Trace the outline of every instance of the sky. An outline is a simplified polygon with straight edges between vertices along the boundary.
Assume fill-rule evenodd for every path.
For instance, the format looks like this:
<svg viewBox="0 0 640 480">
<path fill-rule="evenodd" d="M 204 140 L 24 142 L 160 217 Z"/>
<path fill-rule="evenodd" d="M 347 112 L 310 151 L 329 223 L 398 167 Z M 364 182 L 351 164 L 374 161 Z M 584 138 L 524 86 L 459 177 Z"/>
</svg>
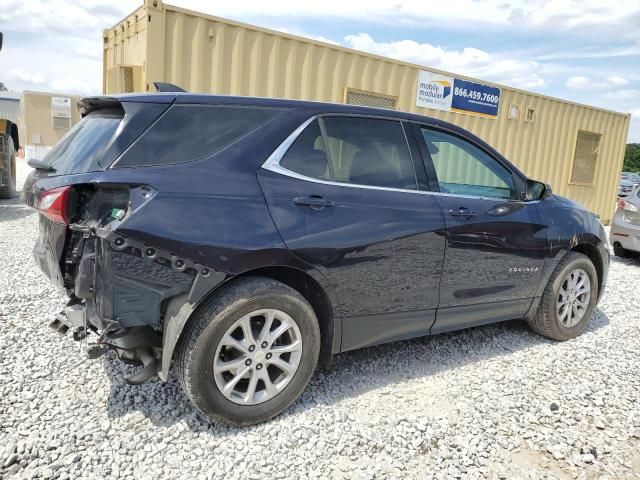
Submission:
<svg viewBox="0 0 640 480">
<path fill-rule="evenodd" d="M 569 100 L 633 114 L 628 141 L 640 142 L 640 0 L 635 0 L 375 0 L 269 1 L 257 0 L 222 2 L 202 0 L 173 0 L 170 4 L 423 65 Z M 141 5 L 142 0 L 97 1 L 93 0 L 2 0 L 0 4 L 0 31 L 4 32 L 4 45 L 0 55 L 0 82 L 18 92 L 26 89 L 98 95 L 102 90 L 102 30 L 114 25 Z"/>
</svg>

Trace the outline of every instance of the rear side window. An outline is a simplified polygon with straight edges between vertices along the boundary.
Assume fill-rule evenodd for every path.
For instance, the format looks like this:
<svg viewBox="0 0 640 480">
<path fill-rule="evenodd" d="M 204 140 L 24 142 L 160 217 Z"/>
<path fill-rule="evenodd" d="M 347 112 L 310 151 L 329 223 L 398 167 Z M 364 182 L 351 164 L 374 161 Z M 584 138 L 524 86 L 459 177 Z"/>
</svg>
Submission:
<svg viewBox="0 0 640 480">
<path fill-rule="evenodd" d="M 273 118 L 283 111 L 283 109 L 235 106 L 174 105 L 123 155 L 116 165 L 122 167 L 174 164 L 198 159 L 219 150 Z"/>
<path fill-rule="evenodd" d="M 334 181 L 354 184 L 417 190 L 417 183 L 412 161 L 400 121 L 355 117 L 330 117 L 323 119 Z"/>
<path fill-rule="evenodd" d="M 289 170 L 308 177 L 324 180 L 331 180 L 329 169 L 329 164 L 325 149 L 323 138 L 317 120 L 315 120 L 301 133 L 288 150 L 280 162 L 281 166 Z"/>
<path fill-rule="evenodd" d="M 105 168 L 107 165 L 100 165 L 100 159 L 115 135 L 124 115 L 122 110 L 115 109 L 106 112 L 100 111 L 89 114 L 73 127 L 50 152 L 42 160 L 54 168 L 53 175 L 62 175 L 78 173 L 84 173 Z"/>
<path fill-rule="evenodd" d="M 357 117 L 325 117 L 320 120 L 324 123 L 325 136 L 322 135 L 318 121 L 312 122 L 295 141 L 281 160 L 280 165 L 289 170 L 307 177 L 344 183 L 402 189 L 418 189 L 412 161 L 401 124 L 397 121 Z"/>
</svg>

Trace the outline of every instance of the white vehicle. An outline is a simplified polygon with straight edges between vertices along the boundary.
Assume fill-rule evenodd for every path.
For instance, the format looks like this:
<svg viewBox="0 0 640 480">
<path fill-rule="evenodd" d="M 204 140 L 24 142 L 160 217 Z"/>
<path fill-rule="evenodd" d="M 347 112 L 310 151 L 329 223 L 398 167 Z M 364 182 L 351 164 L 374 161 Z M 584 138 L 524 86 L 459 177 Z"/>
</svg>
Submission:
<svg viewBox="0 0 640 480">
<path fill-rule="evenodd" d="M 640 251 L 640 187 L 636 187 L 627 197 L 618 199 L 617 208 L 612 224 L 610 234 L 610 242 L 613 247 L 615 256 L 624 257 L 636 256 Z"/>
</svg>

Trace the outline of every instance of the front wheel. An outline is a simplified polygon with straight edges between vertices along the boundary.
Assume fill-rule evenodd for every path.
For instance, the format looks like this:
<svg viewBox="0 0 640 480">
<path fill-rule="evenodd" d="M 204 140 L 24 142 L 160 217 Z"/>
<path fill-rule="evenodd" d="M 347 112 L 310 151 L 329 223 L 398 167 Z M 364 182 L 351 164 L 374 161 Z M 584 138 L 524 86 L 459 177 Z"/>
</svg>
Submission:
<svg viewBox="0 0 640 480">
<path fill-rule="evenodd" d="M 599 286 L 597 273 L 593 264 L 587 256 L 576 252 L 570 252 L 562 260 L 553 273 L 546 288 L 535 316 L 529 322 L 532 329 L 537 333 L 551 339 L 562 341 L 574 338 L 583 332 L 591 316 L 597 300 Z"/>
<path fill-rule="evenodd" d="M 297 291 L 270 278 L 249 277 L 224 287 L 197 312 L 185 329 L 177 354 L 178 376 L 183 387 L 194 405 L 211 420 L 225 424 L 242 426 L 263 422 L 277 415 L 293 403 L 304 391 L 316 367 L 320 349 L 320 333 L 317 318 L 311 306 Z"/>
</svg>

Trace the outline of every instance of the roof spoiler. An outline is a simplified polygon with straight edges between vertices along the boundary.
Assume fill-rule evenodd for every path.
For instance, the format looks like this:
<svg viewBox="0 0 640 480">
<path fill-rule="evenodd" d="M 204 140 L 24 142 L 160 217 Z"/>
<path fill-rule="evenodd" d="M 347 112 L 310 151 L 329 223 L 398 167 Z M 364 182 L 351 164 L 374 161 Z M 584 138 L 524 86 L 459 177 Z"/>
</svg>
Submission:
<svg viewBox="0 0 640 480">
<path fill-rule="evenodd" d="M 163 82 L 153 82 L 157 92 L 185 92 L 187 91 L 178 86 L 174 84 Z"/>
<path fill-rule="evenodd" d="M 109 108 L 122 108 L 121 102 L 117 99 L 112 97 L 102 96 L 96 97 L 86 97 L 78 101 L 77 105 L 80 113 L 82 117 L 86 116 L 93 111 L 98 109 Z"/>
</svg>

